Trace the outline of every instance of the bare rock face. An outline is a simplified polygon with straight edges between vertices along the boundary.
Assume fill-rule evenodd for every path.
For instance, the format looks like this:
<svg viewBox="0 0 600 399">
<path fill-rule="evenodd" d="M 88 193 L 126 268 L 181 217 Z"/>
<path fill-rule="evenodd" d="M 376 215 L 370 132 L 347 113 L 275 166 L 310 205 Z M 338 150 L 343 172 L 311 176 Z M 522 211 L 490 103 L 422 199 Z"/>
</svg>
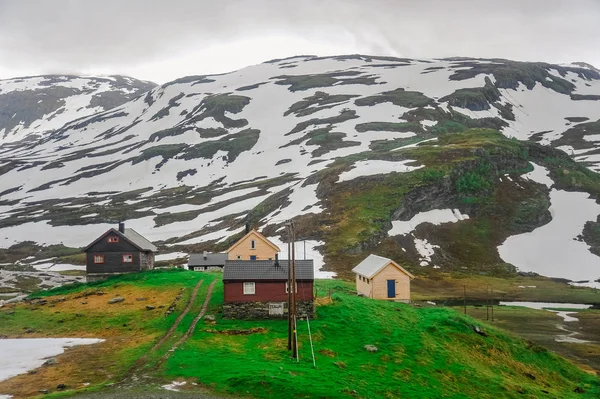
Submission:
<svg viewBox="0 0 600 399">
<path fill-rule="evenodd" d="M 110 304 L 114 304 L 117 303 L 122 302 L 126 299 L 122 297 L 116 297 L 111 299 L 107 302 Z"/>
</svg>

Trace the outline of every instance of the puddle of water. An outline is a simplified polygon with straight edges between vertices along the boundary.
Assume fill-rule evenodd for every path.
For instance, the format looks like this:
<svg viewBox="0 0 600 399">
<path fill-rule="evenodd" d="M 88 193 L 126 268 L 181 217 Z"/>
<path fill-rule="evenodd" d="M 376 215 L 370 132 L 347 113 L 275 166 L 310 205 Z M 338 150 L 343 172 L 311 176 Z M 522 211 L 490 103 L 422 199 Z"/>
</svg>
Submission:
<svg viewBox="0 0 600 399">
<path fill-rule="evenodd" d="M 592 305 L 581 304 L 561 303 L 526 302 L 500 302 L 500 305 L 511 306 L 518 306 L 541 310 L 546 310 L 555 313 L 562 318 L 564 322 L 577 322 L 579 319 L 570 315 L 578 313 L 575 311 L 565 311 L 553 310 L 549 308 L 562 309 L 588 309 L 592 307 Z M 556 325 L 557 329 L 567 333 L 556 336 L 555 341 L 561 343 L 570 343 L 581 344 L 591 342 L 586 340 L 575 338 L 576 335 L 580 335 L 580 333 L 568 329 L 563 325 Z"/>
</svg>

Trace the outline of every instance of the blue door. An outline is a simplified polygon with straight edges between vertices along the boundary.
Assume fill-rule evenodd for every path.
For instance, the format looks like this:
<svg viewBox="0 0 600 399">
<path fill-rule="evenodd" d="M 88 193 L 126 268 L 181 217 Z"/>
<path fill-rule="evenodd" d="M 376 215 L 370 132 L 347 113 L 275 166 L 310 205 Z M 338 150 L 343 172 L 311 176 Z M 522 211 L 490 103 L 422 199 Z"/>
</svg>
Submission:
<svg viewBox="0 0 600 399">
<path fill-rule="evenodd" d="M 396 281 L 394 280 L 387 280 L 387 284 L 388 298 L 395 298 L 395 285 Z"/>
</svg>

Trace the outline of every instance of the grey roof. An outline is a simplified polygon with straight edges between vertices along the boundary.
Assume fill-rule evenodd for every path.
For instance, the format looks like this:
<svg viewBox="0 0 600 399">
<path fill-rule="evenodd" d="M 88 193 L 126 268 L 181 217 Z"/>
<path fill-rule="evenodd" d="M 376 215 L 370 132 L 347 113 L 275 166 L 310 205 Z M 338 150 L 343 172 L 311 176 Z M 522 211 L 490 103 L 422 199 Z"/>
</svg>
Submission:
<svg viewBox="0 0 600 399">
<path fill-rule="evenodd" d="M 224 267 L 223 280 L 288 280 L 288 274 L 289 260 L 279 260 L 279 267 L 275 267 L 275 260 L 227 260 Z M 296 260 L 295 264 L 296 280 L 314 280 L 314 269 L 313 260 Z"/>
<path fill-rule="evenodd" d="M 389 263 L 392 262 L 397 266 L 405 273 L 410 277 L 413 278 L 414 276 L 397 264 L 390 259 L 379 256 L 377 255 L 371 254 L 355 267 L 351 271 L 368 278 L 372 278 L 376 274 L 384 267 Z"/>
<path fill-rule="evenodd" d="M 134 230 L 130 228 L 126 228 L 125 231 L 124 236 L 135 245 L 144 251 L 148 251 L 157 252 L 158 248 L 148 240 Z"/>
<path fill-rule="evenodd" d="M 227 259 L 227 253 L 206 253 L 206 260 L 203 254 L 191 254 L 189 259 L 188 266 L 224 266 Z"/>
</svg>

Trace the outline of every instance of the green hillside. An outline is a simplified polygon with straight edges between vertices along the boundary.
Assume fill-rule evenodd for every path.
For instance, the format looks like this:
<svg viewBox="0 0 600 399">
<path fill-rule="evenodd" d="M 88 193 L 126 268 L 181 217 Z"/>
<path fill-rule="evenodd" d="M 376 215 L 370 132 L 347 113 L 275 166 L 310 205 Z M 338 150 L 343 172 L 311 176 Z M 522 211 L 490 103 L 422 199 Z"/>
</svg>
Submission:
<svg viewBox="0 0 600 399">
<path fill-rule="evenodd" d="M 38 294 L 38 298 L 10 309 L 0 309 L 0 334 L 12 337 L 101 337 L 106 342 L 94 346 L 74 348 L 59 356 L 57 365 L 40 368 L 35 374 L 27 374 L 0 383 L 0 392 L 12 393 L 16 399 L 35 396 L 42 385 L 55 387 L 59 380 L 72 390 L 54 397 L 70 395 L 75 391 L 94 390 L 111 383 L 136 384 L 140 377 L 149 377 L 154 385 L 176 380 L 187 381 L 186 387 L 207 388 L 217 393 L 260 398 L 344 398 L 475 398 L 597 398 L 600 392 L 598 379 L 543 348 L 448 308 L 422 308 L 409 305 L 376 301 L 354 295 L 351 284 L 335 280 L 317 282 L 318 299 L 317 316 L 310 322 L 317 366 L 313 368 L 306 321 L 299 321 L 300 362 L 292 361 L 287 350 L 287 321 L 250 321 L 222 320 L 219 315 L 223 288 L 219 274 L 205 274 L 178 270 L 150 272 L 113 278 L 106 282 L 63 288 Z M 185 335 L 206 302 L 206 314 L 216 315 L 216 323 L 201 319 L 188 339 Z M 125 299 L 121 302 L 108 305 L 108 300 L 118 295 Z M 364 345 L 376 345 L 378 352 L 366 352 Z M 196 286 L 198 295 L 187 306 Z M 476 326 L 483 330 L 483 335 L 475 331 Z M 165 315 L 172 304 L 174 311 Z M 172 335 L 164 335 L 171 327 Z"/>
</svg>

